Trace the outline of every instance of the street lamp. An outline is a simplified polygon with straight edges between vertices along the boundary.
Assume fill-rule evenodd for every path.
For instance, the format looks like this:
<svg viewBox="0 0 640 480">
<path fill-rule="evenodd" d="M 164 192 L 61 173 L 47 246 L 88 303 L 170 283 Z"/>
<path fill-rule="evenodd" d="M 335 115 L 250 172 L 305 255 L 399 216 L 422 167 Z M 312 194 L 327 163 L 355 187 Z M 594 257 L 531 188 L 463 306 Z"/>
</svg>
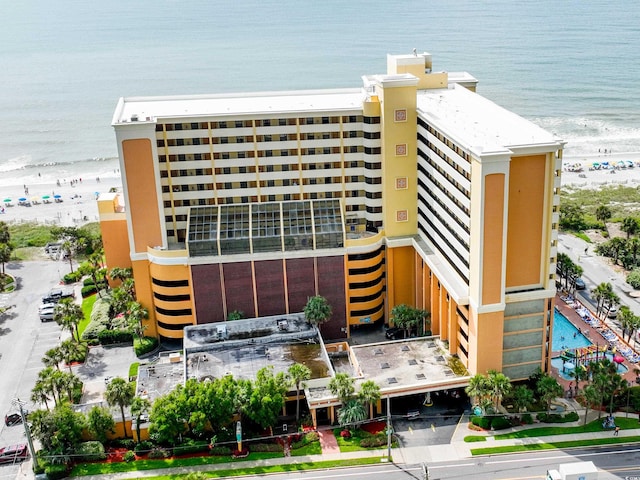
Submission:
<svg viewBox="0 0 640 480">
<path fill-rule="evenodd" d="M 388 396 L 387 401 L 387 461 L 391 461 L 391 447 L 392 433 L 391 414 L 391 410 L 390 406 L 391 398 L 392 397 Z"/>
<path fill-rule="evenodd" d="M 24 427 L 29 449 L 32 459 L 32 468 L 35 473 L 36 467 L 36 453 L 33 444 L 30 430 L 25 413 L 23 407 L 26 404 L 17 398 L 12 401 L 12 404 L 18 407 L 19 409 L 22 421 Z"/>
</svg>

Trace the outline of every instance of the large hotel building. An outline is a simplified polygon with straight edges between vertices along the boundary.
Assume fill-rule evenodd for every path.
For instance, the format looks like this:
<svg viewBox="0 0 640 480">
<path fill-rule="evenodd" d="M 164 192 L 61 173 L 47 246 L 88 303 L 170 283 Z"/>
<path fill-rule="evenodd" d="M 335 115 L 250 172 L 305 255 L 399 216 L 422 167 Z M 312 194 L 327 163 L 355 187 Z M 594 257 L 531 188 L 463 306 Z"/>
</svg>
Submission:
<svg viewBox="0 0 640 480">
<path fill-rule="evenodd" d="M 332 319 L 320 327 L 324 338 L 343 339 L 362 325 L 389 321 L 391 308 L 402 303 L 428 310 L 432 329 L 473 374 L 496 369 L 517 380 L 547 366 L 553 310 L 562 142 L 539 127 L 475 93 L 476 80 L 467 73 L 433 72 L 430 54 L 388 55 L 386 74 L 363 76 L 361 88 L 218 95 L 121 98 L 113 117 L 123 182 L 123 194 L 102 195 L 99 202 L 107 266 L 133 267 L 138 299 L 150 312 L 146 334 L 165 339 L 182 339 L 184 326 L 226 321 L 236 311 L 248 318 L 300 312 L 311 295 L 326 296 L 333 309 Z"/>
</svg>

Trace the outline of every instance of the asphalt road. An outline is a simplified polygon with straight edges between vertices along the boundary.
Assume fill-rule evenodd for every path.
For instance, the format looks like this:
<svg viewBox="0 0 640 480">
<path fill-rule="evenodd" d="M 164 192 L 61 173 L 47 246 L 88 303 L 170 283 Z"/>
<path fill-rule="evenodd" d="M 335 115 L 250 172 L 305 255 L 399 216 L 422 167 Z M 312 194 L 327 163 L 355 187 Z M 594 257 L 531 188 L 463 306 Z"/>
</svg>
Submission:
<svg viewBox="0 0 640 480">
<path fill-rule="evenodd" d="M 19 425 L 10 427 L 4 426 L 4 414 L 18 410 L 11 404 L 16 397 L 27 402 L 26 409 L 34 409 L 29 399 L 38 373 L 44 366 L 41 361 L 44 352 L 58 344 L 61 331 L 55 322 L 41 323 L 38 316 L 38 308 L 42 298 L 50 289 L 58 284 L 60 277 L 69 271 L 68 263 L 49 261 L 15 262 L 7 264 L 5 270 L 17 279 L 18 287 L 14 292 L 0 295 L 0 302 L 4 305 L 16 305 L 6 314 L 0 317 L 0 390 L 0 415 L 2 419 L 0 426 L 0 446 L 18 443 L 24 443 L 26 439 L 23 426 Z M 0 479 L 15 478 L 20 466 L 0 465 Z"/>
</svg>

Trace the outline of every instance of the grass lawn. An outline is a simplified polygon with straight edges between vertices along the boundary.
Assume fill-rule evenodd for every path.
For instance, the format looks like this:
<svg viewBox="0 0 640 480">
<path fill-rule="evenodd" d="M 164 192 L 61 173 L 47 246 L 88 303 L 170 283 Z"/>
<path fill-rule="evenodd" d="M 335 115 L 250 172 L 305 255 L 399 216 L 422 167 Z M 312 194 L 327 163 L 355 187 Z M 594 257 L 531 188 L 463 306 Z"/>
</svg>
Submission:
<svg viewBox="0 0 640 480">
<path fill-rule="evenodd" d="M 510 453 L 568 448 L 585 446 L 604 445 L 626 443 L 633 443 L 640 442 L 640 436 L 624 437 L 612 437 L 599 439 L 590 439 L 549 443 L 538 443 L 534 444 L 491 447 L 471 449 L 472 456 L 481 455 L 487 455 L 505 453 Z"/>
<path fill-rule="evenodd" d="M 259 467 L 243 468 L 240 464 L 237 468 L 212 471 L 203 470 L 209 478 L 216 478 L 233 477 L 245 475 L 264 475 L 268 474 L 332 468 L 354 466 L 371 465 L 381 463 L 382 457 L 371 457 L 367 458 L 330 461 L 297 463 L 295 464 L 271 465 Z M 186 478 L 187 474 L 175 474 L 161 476 L 145 477 L 149 480 L 174 480 Z M 131 477 L 132 479 L 138 477 Z"/>
<path fill-rule="evenodd" d="M 291 456 L 301 456 L 321 454 L 322 450 L 319 440 L 308 444 L 301 448 L 290 451 Z"/>
<path fill-rule="evenodd" d="M 84 316 L 84 320 L 79 323 L 78 328 L 79 335 L 82 336 L 82 334 L 90 322 L 92 309 L 95 302 L 97 298 L 97 294 L 95 294 L 88 297 L 84 298 L 81 305 Z"/>
<path fill-rule="evenodd" d="M 522 438 L 541 437 L 553 435 L 599 432 L 604 431 L 602 427 L 602 419 L 592 421 L 586 425 L 572 426 L 555 426 L 532 428 L 510 433 L 498 434 L 491 436 L 496 440 L 500 440 Z M 637 419 L 633 418 L 616 417 L 616 423 L 622 430 L 629 429 L 636 429 L 639 425 Z M 480 442 L 486 440 L 486 436 L 476 435 L 468 435 L 463 440 L 468 443 L 473 442 Z"/>
<path fill-rule="evenodd" d="M 282 453 L 278 452 L 252 452 L 248 457 L 240 459 L 234 459 L 228 456 L 207 456 L 187 458 L 144 460 L 137 460 L 132 462 L 104 463 L 89 463 L 79 464 L 74 467 L 70 476 L 98 475 L 134 471 L 151 470 L 167 468 L 229 463 L 240 463 L 244 461 L 258 460 L 276 458 L 282 458 Z"/>
</svg>

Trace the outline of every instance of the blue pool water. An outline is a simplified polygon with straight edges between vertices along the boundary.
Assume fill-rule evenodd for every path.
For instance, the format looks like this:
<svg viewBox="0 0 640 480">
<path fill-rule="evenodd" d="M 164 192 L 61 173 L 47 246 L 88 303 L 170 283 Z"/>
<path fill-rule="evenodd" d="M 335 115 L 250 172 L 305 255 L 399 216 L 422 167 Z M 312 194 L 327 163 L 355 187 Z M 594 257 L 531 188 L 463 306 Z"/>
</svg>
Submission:
<svg viewBox="0 0 640 480">
<path fill-rule="evenodd" d="M 581 333 L 578 330 L 566 317 L 557 310 L 554 310 L 554 324 L 552 334 L 552 351 L 556 352 L 567 349 L 586 347 L 587 346 L 592 345 L 592 342 Z M 585 328 L 589 328 L 586 324 Z"/>
</svg>

